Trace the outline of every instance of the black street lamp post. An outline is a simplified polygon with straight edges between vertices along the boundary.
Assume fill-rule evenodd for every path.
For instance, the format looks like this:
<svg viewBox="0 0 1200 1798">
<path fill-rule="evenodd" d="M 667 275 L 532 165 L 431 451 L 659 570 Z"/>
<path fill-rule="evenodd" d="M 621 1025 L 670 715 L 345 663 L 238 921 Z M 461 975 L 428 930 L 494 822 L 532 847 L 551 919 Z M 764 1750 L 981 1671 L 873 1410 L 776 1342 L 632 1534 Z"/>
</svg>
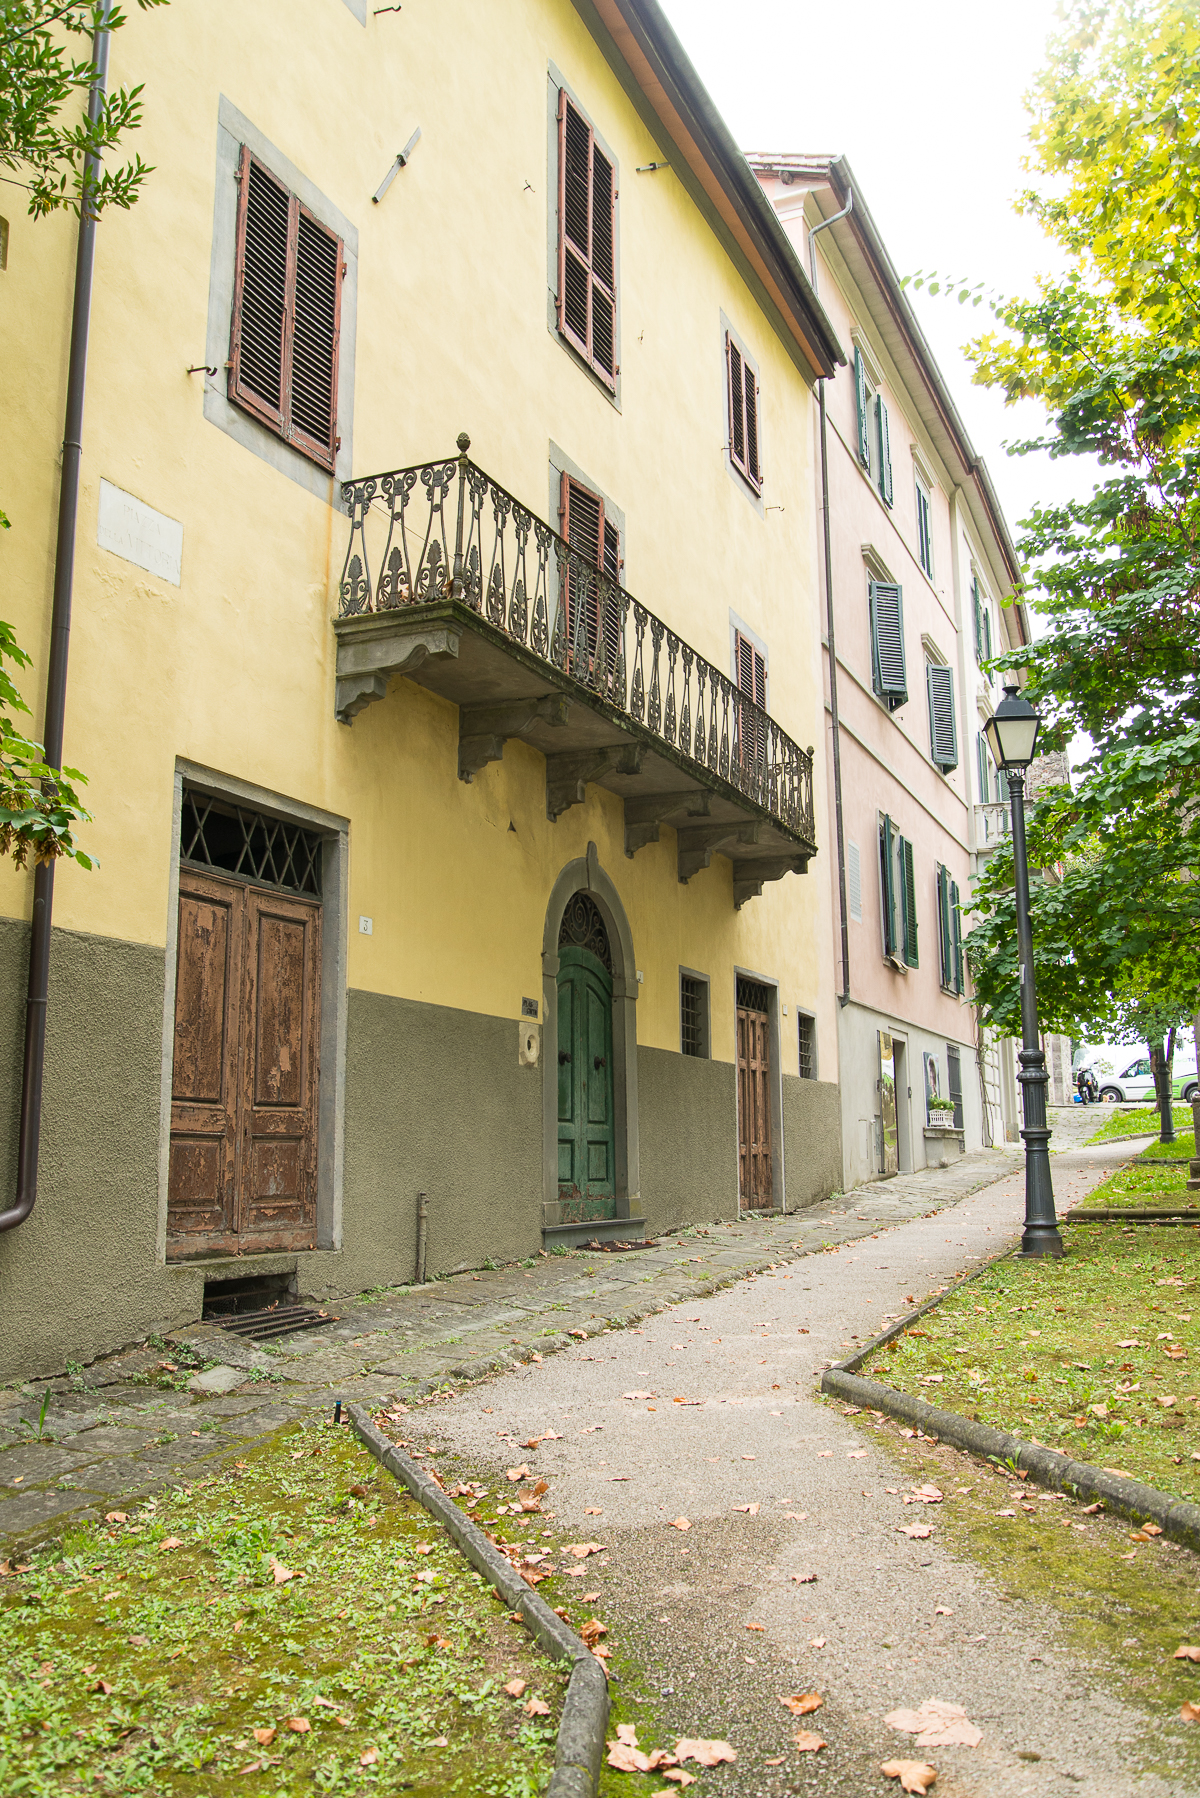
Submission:
<svg viewBox="0 0 1200 1798">
<path fill-rule="evenodd" d="M 1046 1106 L 1047 1071 L 1039 1033 L 1034 974 L 1024 810 L 1024 772 L 1033 760 L 1040 723 L 1039 716 L 1014 685 L 1005 687 L 1005 697 L 984 730 L 995 762 L 1007 775 L 1012 814 L 1022 1030 L 1021 1071 L 1023 1126 L 1021 1133 L 1026 1147 L 1026 1214 L 1020 1254 L 1025 1257 L 1062 1256 L 1064 1249 L 1056 1218 L 1048 1147 L 1049 1135 Z"/>
</svg>

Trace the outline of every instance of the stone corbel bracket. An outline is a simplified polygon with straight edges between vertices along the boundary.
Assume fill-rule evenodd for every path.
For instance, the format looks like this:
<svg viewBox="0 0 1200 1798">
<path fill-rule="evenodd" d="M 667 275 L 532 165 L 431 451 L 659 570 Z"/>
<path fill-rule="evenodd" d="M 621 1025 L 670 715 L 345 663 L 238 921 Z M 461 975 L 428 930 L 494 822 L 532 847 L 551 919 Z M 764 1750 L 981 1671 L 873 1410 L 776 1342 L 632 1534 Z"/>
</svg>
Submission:
<svg viewBox="0 0 1200 1798">
<path fill-rule="evenodd" d="M 461 627 L 446 623 L 426 624 L 397 611 L 395 629 L 380 630 L 378 613 L 336 621 L 337 644 L 335 714 L 339 722 L 349 725 L 363 708 L 386 695 L 389 680 L 396 675 L 411 674 L 430 657 L 457 657 L 462 634 Z"/>
<path fill-rule="evenodd" d="M 553 822 L 570 807 L 584 802 L 587 784 L 610 772 L 631 775 L 640 773 L 646 749 L 644 745 L 637 743 L 611 746 L 573 753 L 546 756 L 546 795 L 547 817 Z"/>
<path fill-rule="evenodd" d="M 460 711 L 459 778 L 467 784 L 488 763 L 502 759 L 505 742 L 511 737 L 522 737 L 536 721 L 558 728 L 567 725 L 571 703 L 565 695 L 549 694 L 544 696 L 493 705 L 464 707 Z"/>
<path fill-rule="evenodd" d="M 788 873 L 806 873 L 809 857 L 800 855 L 789 855 L 734 862 L 733 893 L 735 909 L 739 909 L 748 899 L 760 896 L 764 883 L 784 877 Z"/>
<path fill-rule="evenodd" d="M 759 822 L 741 823 L 736 821 L 680 828 L 677 833 L 677 855 L 678 877 L 681 884 L 685 884 L 698 872 L 709 867 L 714 853 L 725 845 L 736 843 L 754 846 L 759 840 L 762 827 Z"/>
<path fill-rule="evenodd" d="M 710 816 L 711 795 L 701 788 L 626 798 L 624 809 L 624 852 L 631 860 L 641 848 L 660 840 L 660 827 L 665 820 L 686 808 L 687 815 L 692 818 Z"/>
</svg>

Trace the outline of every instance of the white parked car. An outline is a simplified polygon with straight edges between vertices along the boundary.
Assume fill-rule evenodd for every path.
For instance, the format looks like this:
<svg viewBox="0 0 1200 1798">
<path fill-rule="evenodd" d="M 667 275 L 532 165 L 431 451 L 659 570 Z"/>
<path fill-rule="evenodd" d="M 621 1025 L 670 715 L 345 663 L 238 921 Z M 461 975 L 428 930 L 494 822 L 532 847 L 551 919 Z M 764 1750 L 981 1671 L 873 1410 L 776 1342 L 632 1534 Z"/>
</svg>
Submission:
<svg viewBox="0 0 1200 1798">
<path fill-rule="evenodd" d="M 1123 1064 L 1117 1062 L 1118 1072 L 1096 1072 L 1100 1084 L 1099 1099 L 1106 1102 L 1154 1102 L 1156 1097 L 1154 1080 L 1148 1057 L 1144 1055 Z M 1173 1096 L 1190 1104 L 1200 1090 L 1195 1074 L 1176 1073 L 1173 1082 Z"/>
</svg>

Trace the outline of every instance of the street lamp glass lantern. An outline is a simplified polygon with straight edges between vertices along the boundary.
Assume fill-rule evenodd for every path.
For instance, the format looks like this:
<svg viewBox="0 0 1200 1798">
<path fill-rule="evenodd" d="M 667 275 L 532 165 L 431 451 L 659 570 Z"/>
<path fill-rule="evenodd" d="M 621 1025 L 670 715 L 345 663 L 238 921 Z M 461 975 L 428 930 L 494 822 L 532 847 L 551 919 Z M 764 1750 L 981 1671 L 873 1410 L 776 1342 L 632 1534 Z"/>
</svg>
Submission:
<svg viewBox="0 0 1200 1798">
<path fill-rule="evenodd" d="M 1033 760 L 1040 727 L 1039 715 L 1014 685 L 1005 687 L 1005 697 L 985 727 L 985 735 L 995 763 L 1001 769 L 1026 769 Z"/>
</svg>

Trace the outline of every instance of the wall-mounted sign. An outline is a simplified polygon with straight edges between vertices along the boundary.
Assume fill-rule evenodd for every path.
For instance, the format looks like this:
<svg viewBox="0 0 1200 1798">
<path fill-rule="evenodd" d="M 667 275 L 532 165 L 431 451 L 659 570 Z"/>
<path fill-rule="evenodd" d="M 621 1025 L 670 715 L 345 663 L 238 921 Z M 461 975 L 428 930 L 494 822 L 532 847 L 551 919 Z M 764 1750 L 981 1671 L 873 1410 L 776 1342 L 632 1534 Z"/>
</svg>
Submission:
<svg viewBox="0 0 1200 1798">
<path fill-rule="evenodd" d="M 98 542 L 101 547 L 178 587 L 181 583 L 183 524 L 153 509 L 144 502 L 102 478 L 100 484 Z"/>
</svg>

